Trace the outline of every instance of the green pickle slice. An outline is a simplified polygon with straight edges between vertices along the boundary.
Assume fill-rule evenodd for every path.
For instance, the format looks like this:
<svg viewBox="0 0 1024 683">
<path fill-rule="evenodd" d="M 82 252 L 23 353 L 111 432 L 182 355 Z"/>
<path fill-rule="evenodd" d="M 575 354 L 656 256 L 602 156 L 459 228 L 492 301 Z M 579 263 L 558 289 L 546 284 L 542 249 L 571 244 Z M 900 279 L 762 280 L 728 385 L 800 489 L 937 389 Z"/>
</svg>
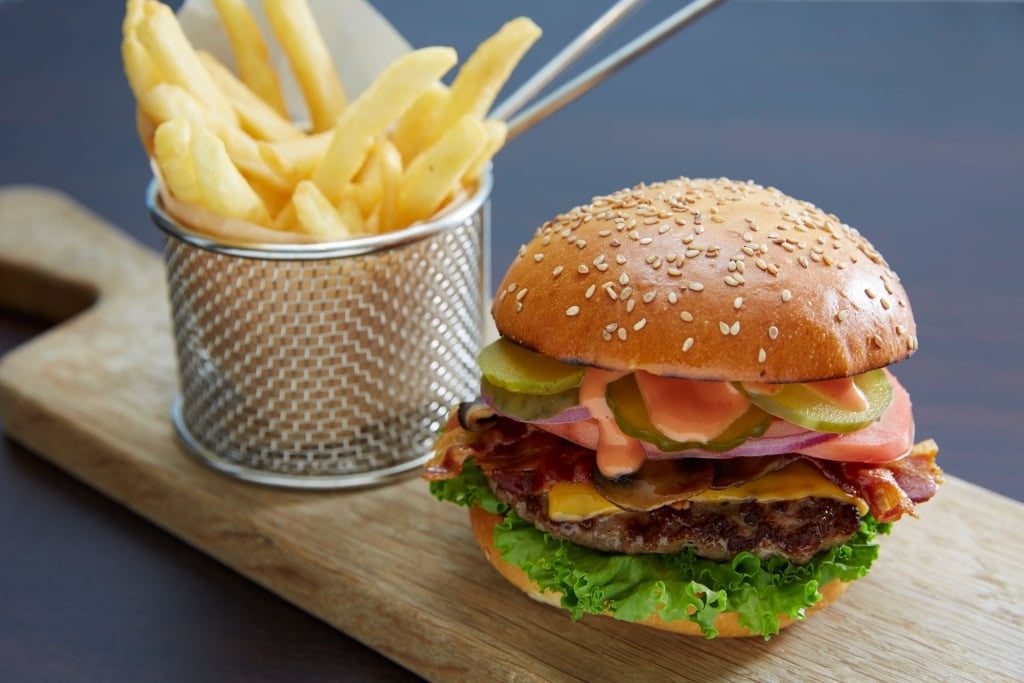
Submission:
<svg viewBox="0 0 1024 683">
<path fill-rule="evenodd" d="M 478 357 L 478 364 L 485 379 L 495 386 L 514 392 L 535 395 L 557 394 L 579 386 L 582 380 L 585 370 L 583 366 L 572 365 L 522 347 L 501 337 L 495 342 L 483 348 Z"/>
<path fill-rule="evenodd" d="M 651 443 L 664 453 L 698 448 L 717 452 L 730 450 L 740 445 L 748 439 L 763 435 L 770 425 L 772 417 L 766 412 L 753 404 L 749 409 L 721 433 L 705 443 L 695 442 L 679 442 L 671 439 L 658 431 L 650 418 L 634 376 L 630 374 L 608 385 L 606 395 L 607 401 L 619 427 L 624 434 Z"/>
<path fill-rule="evenodd" d="M 495 409 L 504 414 L 525 421 L 535 421 L 549 418 L 577 405 L 579 401 L 578 388 L 574 387 L 558 393 L 550 394 L 530 394 L 511 391 L 498 386 L 488 381 L 486 377 L 481 380 L 481 390 L 489 398 Z"/>
<path fill-rule="evenodd" d="M 736 383 L 737 388 L 745 393 L 750 401 L 771 415 L 813 431 L 840 433 L 851 432 L 865 427 L 879 418 L 891 402 L 893 393 L 892 386 L 883 370 L 878 369 L 853 377 L 854 384 L 864 393 L 869 407 L 861 411 L 845 409 L 830 402 L 824 397 L 803 384 L 786 384 L 773 394 L 762 394 L 747 388 L 741 383 Z"/>
</svg>

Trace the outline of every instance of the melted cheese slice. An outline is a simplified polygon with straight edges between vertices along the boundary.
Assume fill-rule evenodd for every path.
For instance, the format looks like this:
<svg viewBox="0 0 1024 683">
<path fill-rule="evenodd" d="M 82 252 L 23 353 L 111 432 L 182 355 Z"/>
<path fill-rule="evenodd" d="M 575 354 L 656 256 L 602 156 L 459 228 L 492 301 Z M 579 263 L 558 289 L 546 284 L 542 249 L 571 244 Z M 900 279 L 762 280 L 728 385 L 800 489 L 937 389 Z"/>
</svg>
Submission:
<svg viewBox="0 0 1024 683">
<path fill-rule="evenodd" d="M 784 468 L 738 486 L 719 490 L 709 489 L 689 499 L 693 502 L 741 502 L 754 499 L 767 503 L 811 497 L 826 498 L 856 506 L 862 515 L 867 513 L 868 507 L 864 500 L 849 494 L 826 478 L 812 465 L 803 460 L 797 460 Z M 605 499 L 590 484 L 576 483 L 558 483 L 548 492 L 548 515 L 554 521 L 575 522 L 598 516 L 619 513 L 624 511 Z"/>
</svg>

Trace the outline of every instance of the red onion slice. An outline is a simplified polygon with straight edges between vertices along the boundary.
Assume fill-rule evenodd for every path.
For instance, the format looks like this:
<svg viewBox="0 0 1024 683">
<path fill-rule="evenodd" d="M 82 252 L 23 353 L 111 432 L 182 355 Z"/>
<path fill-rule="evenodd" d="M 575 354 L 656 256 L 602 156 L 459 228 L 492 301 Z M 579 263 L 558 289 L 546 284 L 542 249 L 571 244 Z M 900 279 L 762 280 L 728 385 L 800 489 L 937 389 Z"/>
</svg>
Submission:
<svg viewBox="0 0 1024 683">
<path fill-rule="evenodd" d="M 691 449 L 683 451 L 665 452 L 648 443 L 643 443 L 646 454 L 653 459 L 688 457 L 719 459 L 724 458 L 765 456 L 797 452 L 798 450 L 823 443 L 836 438 L 838 434 L 822 432 L 813 432 L 776 418 L 763 436 L 749 439 L 739 446 L 730 450 L 719 452 L 701 449 Z"/>
</svg>

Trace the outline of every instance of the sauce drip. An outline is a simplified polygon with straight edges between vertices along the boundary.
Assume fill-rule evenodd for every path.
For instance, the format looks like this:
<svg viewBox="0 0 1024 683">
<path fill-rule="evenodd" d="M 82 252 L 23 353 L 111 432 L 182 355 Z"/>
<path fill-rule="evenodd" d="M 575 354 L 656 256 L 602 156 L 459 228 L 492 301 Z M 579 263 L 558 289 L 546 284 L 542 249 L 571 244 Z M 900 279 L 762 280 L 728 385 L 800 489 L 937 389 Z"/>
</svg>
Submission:
<svg viewBox="0 0 1024 683">
<path fill-rule="evenodd" d="M 749 400 L 729 382 L 701 381 L 663 377 L 639 370 L 635 377 L 652 423 L 664 435 L 678 442 L 706 443 L 722 433 L 751 407 Z"/>
<path fill-rule="evenodd" d="M 588 367 L 579 390 L 580 404 L 588 409 L 598 428 L 598 441 L 596 450 L 596 460 L 598 469 L 603 476 L 612 479 L 631 474 L 640 468 L 646 457 L 641 442 L 622 433 L 617 424 L 606 399 L 606 388 L 609 383 L 624 376 L 629 373 L 608 371 Z"/>
</svg>

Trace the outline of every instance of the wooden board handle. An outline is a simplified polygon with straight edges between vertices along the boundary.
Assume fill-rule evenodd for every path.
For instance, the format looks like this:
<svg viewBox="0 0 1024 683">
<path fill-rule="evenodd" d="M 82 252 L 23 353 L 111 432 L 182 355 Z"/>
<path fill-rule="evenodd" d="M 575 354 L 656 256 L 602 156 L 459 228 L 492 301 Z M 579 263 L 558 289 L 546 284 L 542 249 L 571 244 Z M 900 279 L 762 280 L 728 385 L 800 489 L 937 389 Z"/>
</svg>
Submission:
<svg viewBox="0 0 1024 683">
<path fill-rule="evenodd" d="M 46 188 L 20 186 L 0 189 L 0 308 L 38 317 L 51 322 L 64 320 L 109 297 L 130 296 L 134 291 L 155 286 L 160 280 L 153 277 L 155 254 L 60 193 Z"/>
</svg>

